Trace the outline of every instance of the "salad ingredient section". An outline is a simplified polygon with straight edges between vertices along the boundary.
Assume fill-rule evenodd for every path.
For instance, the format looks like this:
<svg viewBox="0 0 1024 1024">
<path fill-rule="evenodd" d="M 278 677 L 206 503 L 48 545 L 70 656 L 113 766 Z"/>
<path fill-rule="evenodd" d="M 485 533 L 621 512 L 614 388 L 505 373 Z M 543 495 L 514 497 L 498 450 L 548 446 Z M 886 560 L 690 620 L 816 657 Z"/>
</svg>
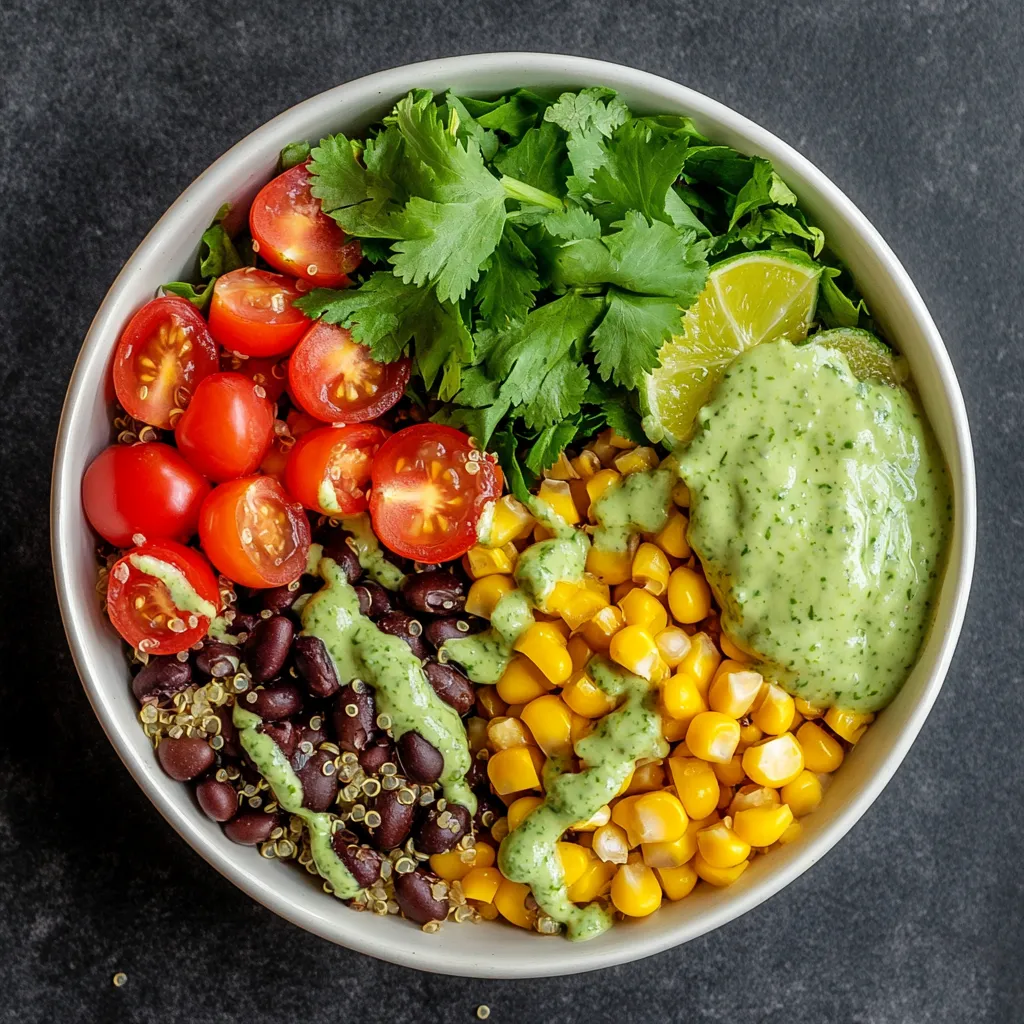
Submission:
<svg viewBox="0 0 1024 1024">
<path fill-rule="evenodd" d="M 443 923 L 490 920 L 581 941 L 688 896 L 697 885 L 730 886 L 768 851 L 796 840 L 835 772 L 912 670 L 937 597 L 951 513 L 944 465 L 907 384 L 906 364 L 881 338 L 852 281 L 769 163 L 708 141 L 685 116 L 635 116 L 611 90 L 590 88 L 555 96 L 521 88 L 491 101 L 414 91 L 360 140 L 341 135 L 285 148 L 279 174 L 256 195 L 244 231 L 231 236 L 225 207 L 202 237 L 196 281 L 171 282 L 125 326 L 114 355 L 117 443 L 100 453 L 83 478 L 83 510 L 102 540 L 101 588 L 111 623 L 129 645 L 140 720 L 167 775 L 194 788 L 198 806 L 235 843 L 301 866 L 354 909 L 401 916 L 431 932 Z"/>
</svg>

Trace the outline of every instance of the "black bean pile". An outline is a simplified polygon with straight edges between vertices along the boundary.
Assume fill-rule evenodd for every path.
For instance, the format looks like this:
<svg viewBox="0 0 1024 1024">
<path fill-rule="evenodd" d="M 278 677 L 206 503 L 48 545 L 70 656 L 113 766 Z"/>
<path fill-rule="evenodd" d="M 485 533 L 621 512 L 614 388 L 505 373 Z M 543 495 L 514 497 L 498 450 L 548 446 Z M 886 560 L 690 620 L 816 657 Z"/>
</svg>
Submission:
<svg viewBox="0 0 1024 1024">
<path fill-rule="evenodd" d="M 409 855 L 394 876 L 389 892 L 406 918 L 421 924 L 444 920 L 450 909 L 444 889 L 425 863 L 429 855 L 448 852 L 481 827 L 486 808 L 494 807 L 483 762 L 474 761 L 469 780 L 481 803 L 475 821 L 465 807 L 447 804 L 434 789 L 443 768 L 442 755 L 418 733 L 406 733 L 396 742 L 379 721 L 372 688 L 358 680 L 340 680 L 324 645 L 318 638 L 298 635 L 302 625 L 294 607 L 298 600 L 319 587 L 320 580 L 307 576 L 289 587 L 238 593 L 231 630 L 240 640 L 238 646 L 207 639 L 182 662 L 176 657 L 152 657 L 137 673 L 131 687 L 140 704 L 168 708 L 185 689 L 248 676 L 249 687 L 236 699 L 263 720 L 262 731 L 271 736 L 288 758 L 302 784 L 305 808 L 344 815 L 344 827 L 333 835 L 334 850 L 365 891 L 379 885 L 388 855 L 400 850 Z M 383 631 L 403 639 L 424 664 L 425 675 L 438 696 L 464 717 L 474 709 L 476 697 L 472 683 L 457 667 L 437 661 L 436 653 L 443 641 L 485 628 L 486 622 L 463 613 L 469 581 L 457 562 L 443 567 L 393 559 L 408 576 L 400 592 L 392 593 L 366 578 L 341 528 L 319 521 L 316 538 L 345 571 L 358 596 L 361 610 Z M 162 737 L 157 749 L 158 761 L 171 778 L 192 784 L 199 807 L 237 844 L 262 846 L 279 837 L 300 834 L 279 809 L 239 744 L 228 704 L 216 709 L 221 725 L 218 750 L 201 736 Z M 350 800 L 353 782 L 358 784 L 358 802 Z"/>
</svg>

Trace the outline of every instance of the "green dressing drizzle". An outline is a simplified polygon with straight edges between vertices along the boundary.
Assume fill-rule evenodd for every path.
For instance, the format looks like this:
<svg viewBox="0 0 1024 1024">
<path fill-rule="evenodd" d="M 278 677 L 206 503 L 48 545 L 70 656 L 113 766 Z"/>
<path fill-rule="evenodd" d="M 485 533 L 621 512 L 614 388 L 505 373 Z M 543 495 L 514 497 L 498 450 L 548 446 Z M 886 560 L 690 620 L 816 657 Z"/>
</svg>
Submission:
<svg viewBox="0 0 1024 1024">
<path fill-rule="evenodd" d="M 369 515 L 365 512 L 355 516 L 340 518 L 341 526 L 352 534 L 351 545 L 358 558 L 360 565 L 373 581 L 390 590 L 398 590 L 406 578 L 402 571 L 384 556 L 377 538 L 373 531 Z"/>
<path fill-rule="evenodd" d="M 606 552 L 623 552 L 628 550 L 633 535 L 639 533 L 656 533 L 665 526 L 672 505 L 671 492 L 678 479 L 677 473 L 672 468 L 659 468 L 630 474 L 610 486 L 593 506 L 592 514 L 597 526 L 592 540 L 596 549 Z"/>
<path fill-rule="evenodd" d="M 216 606 L 200 596 L 190 584 L 184 574 L 173 565 L 150 555 L 133 554 L 128 557 L 131 565 L 140 572 L 158 579 L 167 590 L 174 605 L 181 611 L 214 620 L 217 614 Z"/>
</svg>

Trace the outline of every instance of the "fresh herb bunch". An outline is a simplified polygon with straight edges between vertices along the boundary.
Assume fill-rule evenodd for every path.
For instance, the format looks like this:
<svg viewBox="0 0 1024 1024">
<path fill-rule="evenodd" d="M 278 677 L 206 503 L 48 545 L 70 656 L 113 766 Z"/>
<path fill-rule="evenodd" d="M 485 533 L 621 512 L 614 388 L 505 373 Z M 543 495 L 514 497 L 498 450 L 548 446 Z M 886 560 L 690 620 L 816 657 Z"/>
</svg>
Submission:
<svg viewBox="0 0 1024 1024">
<path fill-rule="evenodd" d="M 808 260 L 823 260 L 824 237 L 796 207 L 796 198 L 766 160 L 710 143 L 688 118 L 675 115 L 635 116 L 611 89 L 589 88 L 552 97 L 522 88 L 490 102 L 417 90 L 404 97 L 364 141 L 332 135 L 311 150 L 312 193 L 347 234 L 361 239 L 370 269 L 348 290 L 315 289 L 296 303 L 308 315 L 344 326 L 382 362 L 410 354 L 423 389 L 444 403 L 433 419 L 463 428 L 497 453 L 515 491 L 522 496 L 535 475 L 552 464 L 577 435 L 587 437 L 605 426 L 643 442 L 635 391 L 705 284 L 710 261 L 750 249 L 774 248 Z M 855 325 L 863 316 L 862 303 L 844 293 L 841 267 L 826 258 L 821 316 L 829 325 Z"/>
</svg>

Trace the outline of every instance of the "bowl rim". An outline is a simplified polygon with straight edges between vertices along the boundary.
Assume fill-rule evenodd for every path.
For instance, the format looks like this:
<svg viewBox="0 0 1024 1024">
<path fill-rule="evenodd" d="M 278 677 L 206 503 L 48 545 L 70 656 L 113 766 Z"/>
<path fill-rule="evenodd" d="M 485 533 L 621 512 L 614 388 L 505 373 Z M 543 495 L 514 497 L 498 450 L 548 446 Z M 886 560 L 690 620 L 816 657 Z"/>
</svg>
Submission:
<svg viewBox="0 0 1024 1024">
<path fill-rule="evenodd" d="M 52 561 L 60 611 L 75 665 L 94 711 L 106 735 L 141 789 L 184 840 L 220 873 L 254 899 L 301 928 L 357 951 L 400 965 L 438 973 L 490 978 L 550 976 L 594 970 L 640 959 L 696 938 L 742 915 L 774 895 L 824 856 L 857 822 L 891 779 L 919 732 L 943 684 L 962 627 L 972 579 L 976 545 L 976 478 L 969 426 L 964 402 L 948 353 L 921 296 L 892 250 L 861 211 L 825 174 L 786 142 L 726 105 L 670 79 L 624 65 L 585 57 L 540 52 L 503 51 L 442 58 L 402 65 L 345 82 L 288 108 L 238 141 L 201 173 L 162 215 L 133 252 L 109 288 L 88 329 L 68 385 L 56 440 L 50 501 Z M 826 828 L 802 841 L 799 854 L 738 897 L 718 900 L 706 914 L 660 934 L 632 933 L 629 939 L 567 962 L 547 945 L 543 956 L 526 962 L 510 949 L 507 961 L 485 956 L 453 963 L 438 944 L 394 941 L 311 914 L 252 874 L 227 843 L 212 841 L 169 801 L 166 783 L 138 758 L 116 722 L 108 692 L 94 666 L 90 647 L 97 641 L 66 584 L 71 573 L 73 516 L 67 513 L 69 495 L 81 485 L 69 456 L 69 438 L 91 395 L 85 395 L 81 383 L 96 360 L 110 357 L 102 348 L 112 329 L 113 311 L 142 265 L 158 255 L 163 234 L 195 202 L 235 174 L 287 124 L 357 91 L 369 100 L 408 90 L 407 81 L 447 74 L 453 78 L 487 70 L 550 73 L 557 69 L 560 75 L 654 90 L 687 111 L 717 119 L 748 141 L 751 150 L 783 158 L 813 184 L 821 203 L 837 213 L 882 264 L 925 340 L 938 373 L 960 463 L 960 559 L 945 569 L 956 578 L 947 629 L 919 699 L 887 755 Z"/>
</svg>

